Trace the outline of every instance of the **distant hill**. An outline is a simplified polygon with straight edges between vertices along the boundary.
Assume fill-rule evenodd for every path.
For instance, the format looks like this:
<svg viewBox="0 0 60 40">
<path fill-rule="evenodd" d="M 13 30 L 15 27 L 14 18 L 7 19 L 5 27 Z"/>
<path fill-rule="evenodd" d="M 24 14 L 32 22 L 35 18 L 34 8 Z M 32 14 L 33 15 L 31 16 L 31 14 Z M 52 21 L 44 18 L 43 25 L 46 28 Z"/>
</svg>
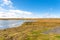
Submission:
<svg viewBox="0 0 60 40">
<path fill-rule="evenodd" d="M 9 28 L 2 30 L 0 30 L 0 40 L 60 40 L 60 34 L 54 32 L 54 30 L 52 33 L 52 29 L 57 29 L 55 28 L 60 27 L 60 19 L 33 19 L 36 21 L 32 21 L 24 22 L 21 26 L 17 27 Z M 33 20 L 32 18 L 31 20 Z M 26 18 L 26 20 L 27 20 L 27 19 Z M 51 30 L 51 31 L 50 32 L 50 30 Z M 49 31 L 49 32 L 48 33 L 48 31 Z"/>
</svg>

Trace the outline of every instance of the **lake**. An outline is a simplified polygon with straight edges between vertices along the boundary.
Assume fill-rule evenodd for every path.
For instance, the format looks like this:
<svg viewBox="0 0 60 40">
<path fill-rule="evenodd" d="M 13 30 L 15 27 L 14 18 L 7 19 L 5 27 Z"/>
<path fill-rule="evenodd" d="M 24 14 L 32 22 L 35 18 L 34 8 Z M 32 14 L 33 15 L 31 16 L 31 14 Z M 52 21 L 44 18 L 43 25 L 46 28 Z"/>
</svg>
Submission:
<svg viewBox="0 0 60 40">
<path fill-rule="evenodd" d="M 15 27 L 19 26 L 25 22 L 31 21 L 33 20 L 0 20 L 0 29 L 11 28 L 11 27 Z"/>
</svg>

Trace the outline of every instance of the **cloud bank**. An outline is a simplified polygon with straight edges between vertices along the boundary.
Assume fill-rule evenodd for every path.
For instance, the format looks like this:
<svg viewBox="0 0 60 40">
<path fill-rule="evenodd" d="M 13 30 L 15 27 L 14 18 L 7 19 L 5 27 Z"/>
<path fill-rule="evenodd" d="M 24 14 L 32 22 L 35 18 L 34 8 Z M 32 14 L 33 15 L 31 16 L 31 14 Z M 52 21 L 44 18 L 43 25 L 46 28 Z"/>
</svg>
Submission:
<svg viewBox="0 0 60 40">
<path fill-rule="evenodd" d="M 19 10 L 14 8 L 13 3 L 12 4 L 11 0 L 1 0 L 0 3 L 0 18 L 20 18 L 25 17 L 26 18 L 31 16 L 32 14 L 32 12 L 25 11 Z"/>
</svg>

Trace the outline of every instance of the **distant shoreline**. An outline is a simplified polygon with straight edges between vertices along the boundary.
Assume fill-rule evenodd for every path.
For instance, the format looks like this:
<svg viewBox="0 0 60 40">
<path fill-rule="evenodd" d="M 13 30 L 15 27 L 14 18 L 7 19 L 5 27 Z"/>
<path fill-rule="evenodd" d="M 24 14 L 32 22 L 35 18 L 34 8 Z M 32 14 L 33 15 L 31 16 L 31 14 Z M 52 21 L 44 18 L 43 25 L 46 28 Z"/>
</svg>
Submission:
<svg viewBox="0 0 60 40">
<path fill-rule="evenodd" d="M 57 20 L 55 19 L 60 20 L 60 18 L 0 18 L 0 20 L 35 20 L 46 19 L 50 19 Z"/>
</svg>

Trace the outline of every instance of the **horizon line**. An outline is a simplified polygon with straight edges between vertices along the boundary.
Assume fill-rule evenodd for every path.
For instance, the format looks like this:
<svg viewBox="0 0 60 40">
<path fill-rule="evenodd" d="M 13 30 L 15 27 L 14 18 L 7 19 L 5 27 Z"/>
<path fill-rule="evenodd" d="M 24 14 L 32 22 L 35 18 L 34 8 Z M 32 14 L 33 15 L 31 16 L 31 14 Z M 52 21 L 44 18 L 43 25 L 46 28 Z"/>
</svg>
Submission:
<svg viewBox="0 0 60 40">
<path fill-rule="evenodd" d="M 60 18 L 0 18 L 0 20 L 32 20 L 43 19 L 60 19 Z"/>
</svg>

